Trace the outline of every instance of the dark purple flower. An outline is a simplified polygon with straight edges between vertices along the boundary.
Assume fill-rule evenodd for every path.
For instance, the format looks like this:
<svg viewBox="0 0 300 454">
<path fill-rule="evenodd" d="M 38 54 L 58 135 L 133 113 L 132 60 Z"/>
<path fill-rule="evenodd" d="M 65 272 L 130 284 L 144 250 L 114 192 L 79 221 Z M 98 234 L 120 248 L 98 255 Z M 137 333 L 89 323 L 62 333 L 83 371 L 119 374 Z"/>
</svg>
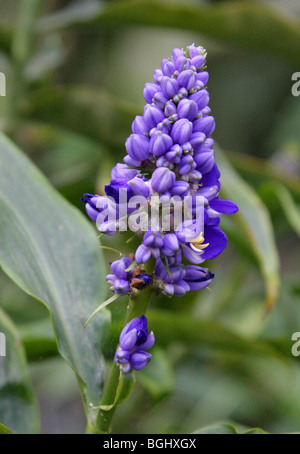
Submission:
<svg viewBox="0 0 300 454">
<path fill-rule="evenodd" d="M 151 359 L 151 354 L 145 351 L 153 347 L 155 340 L 153 332 L 149 333 L 147 325 L 148 325 L 147 319 L 143 314 L 141 317 L 131 320 L 123 329 L 120 335 L 119 342 L 119 347 L 115 355 L 115 362 L 120 365 L 120 369 L 125 373 L 129 373 L 130 369 L 139 370 L 143 368 Z"/>
<path fill-rule="evenodd" d="M 202 289 L 208 286 L 213 278 L 214 278 L 214 276 L 207 268 L 203 268 L 195 265 L 187 265 L 185 268 L 186 273 L 185 278 L 184 280 L 188 283 L 191 291 L 197 291 Z"/>
</svg>

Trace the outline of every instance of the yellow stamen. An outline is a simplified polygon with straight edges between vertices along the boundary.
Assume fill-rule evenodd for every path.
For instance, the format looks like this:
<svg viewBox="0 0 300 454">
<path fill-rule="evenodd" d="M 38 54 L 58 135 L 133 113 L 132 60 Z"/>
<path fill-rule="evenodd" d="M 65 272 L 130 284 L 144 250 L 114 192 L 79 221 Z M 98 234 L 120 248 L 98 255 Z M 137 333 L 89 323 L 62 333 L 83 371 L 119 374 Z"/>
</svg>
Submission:
<svg viewBox="0 0 300 454">
<path fill-rule="evenodd" d="M 192 241 L 190 242 L 192 249 L 196 251 L 203 250 L 209 246 L 209 243 L 203 244 L 204 240 L 203 233 L 201 232 L 199 236 Z"/>
</svg>

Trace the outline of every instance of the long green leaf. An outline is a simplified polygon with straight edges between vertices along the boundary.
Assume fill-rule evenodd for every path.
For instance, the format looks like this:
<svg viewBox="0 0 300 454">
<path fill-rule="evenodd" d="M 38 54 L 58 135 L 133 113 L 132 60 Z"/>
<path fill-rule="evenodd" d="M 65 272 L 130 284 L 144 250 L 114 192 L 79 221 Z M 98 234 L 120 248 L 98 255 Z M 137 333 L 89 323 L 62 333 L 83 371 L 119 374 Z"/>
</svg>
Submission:
<svg viewBox="0 0 300 454">
<path fill-rule="evenodd" d="M 212 321 L 198 319 L 188 314 L 180 314 L 180 317 L 174 312 L 153 309 L 149 311 L 149 321 L 151 328 L 155 333 L 157 345 L 168 345 L 173 342 L 180 342 L 186 345 L 199 345 L 220 351 L 237 355 L 248 355 L 271 356 L 275 358 L 287 360 L 284 356 L 285 350 L 282 352 L 269 341 L 248 339 L 224 327 L 219 323 Z"/>
<path fill-rule="evenodd" d="M 278 296 L 280 280 L 279 277 L 279 258 L 274 236 L 273 226 L 267 209 L 256 193 L 237 173 L 230 164 L 222 151 L 217 146 L 216 151 L 216 160 L 221 170 L 221 181 L 223 184 L 222 189 L 225 196 L 237 203 L 239 207 L 239 212 L 236 216 L 240 227 L 243 234 L 251 246 L 255 254 L 259 264 L 265 281 L 266 293 L 266 304 L 268 308 L 272 307 Z"/>
<path fill-rule="evenodd" d="M 19 434 L 28 434 L 38 432 L 39 428 L 37 403 L 29 379 L 26 360 L 23 348 L 18 334 L 13 324 L 3 311 L 0 310 L 0 332 L 4 334 L 6 338 L 6 356 L 0 357 L 0 433 L 10 433 L 6 426 L 8 426 L 12 432 Z"/>
<path fill-rule="evenodd" d="M 100 405 L 104 374 L 104 361 L 101 350 L 107 336 L 109 317 L 107 312 L 103 311 L 87 329 L 83 329 L 84 322 L 97 305 L 103 300 L 104 294 L 102 288 L 104 270 L 100 252 L 97 247 L 96 234 L 88 222 L 78 211 L 67 203 L 50 185 L 45 178 L 25 156 L 6 138 L 2 135 L 0 139 L 0 263 L 7 275 L 26 292 L 44 303 L 50 311 L 61 354 L 76 372 L 80 385 L 86 410 L 92 421 L 95 414 L 90 407 Z"/>
<path fill-rule="evenodd" d="M 253 428 L 251 429 L 247 428 L 242 428 L 244 427 L 239 428 L 229 423 L 221 423 L 223 424 L 218 424 L 206 427 L 195 432 L 193 433 L 201 435 L 222 434 L 230 435 L 233 434 L 267 434 L 266 432 L 259 428 Z"/>
<path fill-rule="evenodd" d="M 300 46 L 300 29 L 299 22 L 287 15 L 282 14 L 273 8 L 255 1 L 227 2 L 211 5 L 203 5 L 168 3 L 152 0 L 131 0 L 125 1 L 114 2 L 108 6 L 96 16 L 87 22 L 85 17 L 77 18 L 72 22 L 73 26 L 78 25 L 91 24 L 115 27 L 133 25 L 145 25 L 183 29 L 197 32 L 225 41 L 249 48 L 257 49 L 261 52 L 267 52 L 281 56 L 299 64 L 300 58 L 298 50 Z M 56 23 L 51 16 L 41 19 L 38 25 L 38 29 L 44 31 L 51 31 L 65 26 L 64 22 Z"/>
</svg>

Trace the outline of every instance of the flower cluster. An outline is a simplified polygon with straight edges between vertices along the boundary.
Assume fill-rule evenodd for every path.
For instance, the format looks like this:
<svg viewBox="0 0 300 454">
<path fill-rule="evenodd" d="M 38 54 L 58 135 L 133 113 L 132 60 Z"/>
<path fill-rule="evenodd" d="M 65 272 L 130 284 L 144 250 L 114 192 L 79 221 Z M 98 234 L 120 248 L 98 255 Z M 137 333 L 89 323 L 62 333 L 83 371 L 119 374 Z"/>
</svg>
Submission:
<svg viewBox="0 0 300 454">
<path fill-rule="evenodd" d="M 111 289 L 117 294 L 123 294 L 134 293 L 138 290 L 144 289 L 147 286 L 152 282 L 152 277 L 136 266 L 131 269 L 132 265 L 134 265 L 134 261 L 129 257 L 123 257 L 115 261 L 110 264 L 112 273 L 106 276 L 107 281 Z"/>
<path fill-rule="evenodd" d="M 147 326 L 147 319 L 143 314 L 141 317 L 133 319 L 125 326 L 120 335 L 120 343 L 115 355 L 115 362 L 120 365 L 120 368 L 123 373 L 128 373 L 131 369 L 138 370 L 142 369 L 151 359 L 152 355 L 145 351 L 151 348 L 154 344 L 155 340 L 153 332 L 149 334 Z"/>
<path fill-rule="evenodd" d="M 145 84 L 144 95 L 146 102 L 143 114 L 136 117 L 132 124 L 132 132 L 125 144 L 127 153 L 123 163 L 118 163 L 112 170 L 110 184 L 105 187 L 106 197 L 86 193 L 82 199 L 86 204 L 86 210 L 91 219 L 96 222 L 99 231 L 111 235 L 128 228 L 128 215 L 139 212 L 139 220 L 134 232 L 142 241 L 132 257 L 124 257 L 111 264 L 112 272 L 107 278 L 112 290 L 118 294 L 133 293 L 151 283 L 157 290 L 169 295 L 181 296 L 189 291 L 196 291 L 208 286 L 214 276 L 208 269 L 197 266 L 206 260 L 216 258 L 227 246 L 227 237 L 219 226 L 221 213 L 232 214 L 239 209 L 233 202 L 219 199 L 220 183 L 220 174 L 214 156 L 214 142 L 211 136 L 215 127 L 215 122 L 209 107 L 209 94 L 206 88 L 209 75 L 206 69 L 206 50 L 191 44 L 185 51 L 177 48 L 173 50 L 171 59 L 162 59 L 161 68 L 154 71 L 153 82 Z M 143 223 L 143 214 L 148 214 L 149 208 L 156 204 L 159 210 L 174 199 L 183 211 L 183 202 L 187 197 L 191 199 L 188 218 L 176 225 L 174 210 L 169 215 L 169 228 L 165 228 L 160 216 L 150 215 L 150 223 Z M 148 275 L 141 270 L 151 257 L 156 261 L 155 269 Z M 195 206 L 200 198 L 202 209 L 200 215 Z M 137 197 L 143 199 L 146 203 L 132 204 Z M 193 265 L 183 265 L 183 256 Z M 154 197 L 158 198 L 158 202 L 153 203 Z M 115 217 L 110 216 L 113 212 Z"/>
</svg>

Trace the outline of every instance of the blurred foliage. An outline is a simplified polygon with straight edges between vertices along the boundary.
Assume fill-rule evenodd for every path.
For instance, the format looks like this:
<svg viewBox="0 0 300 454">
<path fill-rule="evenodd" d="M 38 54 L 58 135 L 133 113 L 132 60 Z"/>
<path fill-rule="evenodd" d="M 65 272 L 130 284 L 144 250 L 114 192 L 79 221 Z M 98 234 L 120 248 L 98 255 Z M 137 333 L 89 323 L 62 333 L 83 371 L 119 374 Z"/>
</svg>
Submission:
<svg viewBox="0 0 300 454">
<path fill-rule="evenodd" d="M 291 95 L 291 75 L 300 69 L 299 1 L 260 1 L 140 0 L 107 1 L 95 0 L 0 0 L 0 70 L 7 76 L 7 96 L 0 99 L 0 127 L 28 156 L 65 198 L 84 212 L 79 200 L 83 192 L 102 192 L 111 168 L 124 154 L 124 144 L 134 117 L 143 107 L 142 91 L 144 83 L 151 80 L 153 71 L 175 46 L 182 47 L 194 42 L 207 47 L 210 79 L 211 106 L 217 122 L 215 137 L 219 144 L 215 154 L 222 173 L 222 195 L 236 201 L 241 207 L 239 215 L 221 221 L 230 241 L 224 254 L 209 265 L 217 275 L 210 290 L 180 298 L 157 298 L 149 311 L 149 323 L 157 338 L 152 363 L 136 376 L 137 382 L 131 398 L 117 409 L 114 431 L 124 433 L 247 433 L 247 427 L 260 427 L 271 433 L 300 432 L 300 363 L 291 353 L 291 334 L 300 331 L 299 239 L 300 221 L 300 100 Z M 57 344 L 47 310 L 20 290 L 3 272 L 0 276 L 2 315 L 9 325 L 1 331 L 10 332 L 24 344 L 14 344 L 14 368 L 23 379 L 17 395 L 13 387 L 4 390 L 15 418 L 3 418 L 4 400 L 0 401 L 0 422 L 15 432 L 37 431 L 35 398 L 28 377 L 28 367 L 41 409 L 42 433 L 84 431 L 82 409 L 74 378 L 58 358 Z M 3 229 L 9 208 L 13 217 L 23 207 L 33 225 L 38 224 L 35 209 L 44 210 L 43 184 L 37 188 L 36 169 L 23 180 L 27 163 L 20 174 L 18 161 L 11 156 L 7 161 L 5 171 L 0 167 L 3 202 L 0 223 Z M 126 307 L 125 298 L 117 301 L 112 310 L 111 338 L 103 347 L 107 365 L 111 361 Z M 126 234 L 102 240 L 104 244 L 129 253 L 133 245 Z M 30 249 L 22 226 L 14 225 L 14 249 Z M 87 231 L 96 246 L 96 233 L 84 226 L 70 241 L 77 252 Z M 45 218 L 35 230 L 45 229 L 45 238 L 50 238 L 49 228 L 56 210 L 48 208 L 49 227 Z M 68 309 L 63 321 L 70 328 L 74 324 L 70 299 Z M 85 282 L 87 292 L 98 291 L 88 278 Z M 23 199 L 17 201 L 12 197 L 16 189 L 23 191 Z M 49 187 L 49 202 L 60 197 Z M 1 165 L 6 155 L 2 141 L 0 152 Z M 15 419 L 21 407 L 28 417 Z M 105 256 L 106 263 L 116 257 L 109 251 Z M 65 204 L 65 217 L 72 216 L 70 207 Z M 266 312 L 266 300 L 274 308 Z M 98 356 L 99 352 L 89 350 L 88 355 Z M 99 284 L 104 275 L 99 269 Z M 36 291 L 30 291 L 36 296 L 44 300 Z M 231 424 L 217 421 L 236 421 Z"/>
</svg>

